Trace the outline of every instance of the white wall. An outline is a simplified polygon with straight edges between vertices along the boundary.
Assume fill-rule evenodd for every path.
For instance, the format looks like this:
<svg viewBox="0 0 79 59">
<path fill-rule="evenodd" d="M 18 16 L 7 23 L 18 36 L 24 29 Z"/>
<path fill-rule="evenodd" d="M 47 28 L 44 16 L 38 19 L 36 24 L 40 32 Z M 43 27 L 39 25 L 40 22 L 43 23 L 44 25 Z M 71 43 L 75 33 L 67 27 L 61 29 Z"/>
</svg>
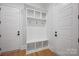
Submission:
<svg viewBox="0 0 79 59">
<path fill-rule="evenodd" d="M 79 37 L 79 19 L 78 21 L 78 39 Z M 78 5 L 78 16 L 79 14 L 79 3 Z M 79 43 L 78 45 L 78 56 L 79 54 Z"/>
<path fill-rule="evenodd" d="M 78 39 L 79 37 L 79 19 L 78 21 Z M 79 3 L 78 5 L 78 16 L 79 14 Z"/>
<path fill-rule="evenodd" d="M 1 5 L 5 6 L 8 6 L 14 8 L 20 9 L 20 17 L 19 22 L 20 20 L 20 26 L 19 24 L 20 28 L 19 28 L 21 35 L 20 34 L 20 39 L 21 41 L 19 42 L 23 44 L 18 48 L 22 49 L 26 48 L 24 47 L 26 44 L 26 40 L 24 39 L 26 39 L 25 35 L 26 37 L 25 32 L 25 28 L 26 30 L 25 25 L 26 27 L 25 23 L 26 25 L 25 20 L 25 16 L 24 12 L 25 14 L 24 4 L 18 3 L 0 3 L 0 7 Z M 15 44 L 17 43 L 15 42 L 14 42 Z M 4 40 L 4 42 L 5 42 L 5 41 Z M 11 44 L 12 44 L 12 43 L 11 42 Z"/>
<path fill-rule="evenodd" d="M 55 5 L 51 4 L 48 11 L 48 19 L 47 24 L 48 28 L 47 26 L 48 30 L 48 34 L 47 32 L 48 36 L 49 42 L 49 47 L 53 52 L 53 50 L 59 55 L 78 55 L 77 52 L 78 54 L 77 50 L 78 44 L 78 20 L 77 16 L 78 14 L 77 9 L 77 5 L 75 4 L 72 5 L 73 7 L 72 6 L 73 9 L 70 8 L 65 10 L 64 12 L 63 5 L 64 7 L 64 8 L 68 8 L 70 5 L 68 6 L 69 5 L 66 6 L 66 4 L 59 4 Z M 58 37 L 53 36 L 55 35 L 55 31 L 58 31 Z M 71 54 L 73 53 L 72 50 L 72 49 L 75 49 L 75 51 L 77 53 Z M 69 15 L 71 17 L 72 15 L 73 19 L 72 18 L 68 18 Z M 68 13 L 64 13 L 66 10 Z M 68 10 L 74 10 L 72 11 L 67 11 Z M 73 14 L 69 13 L 71 12 L 73 12 Z M 70 49 L 70 51 L 66 50 L 69 49 Z M 53 8 L 56 7 L 55 9 Z M 66 14 L 66 16 L 64 15 Z"/>
</svg>

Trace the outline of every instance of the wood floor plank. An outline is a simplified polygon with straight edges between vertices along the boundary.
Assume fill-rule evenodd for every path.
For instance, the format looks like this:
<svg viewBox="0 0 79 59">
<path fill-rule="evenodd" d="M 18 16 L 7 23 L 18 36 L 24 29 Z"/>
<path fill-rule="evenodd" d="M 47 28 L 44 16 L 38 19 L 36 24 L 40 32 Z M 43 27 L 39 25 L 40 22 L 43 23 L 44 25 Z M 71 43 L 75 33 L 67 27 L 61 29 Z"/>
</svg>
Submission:
<svg viewBox="0 0 79 59">
<path fill-rule="evenodd" d="M 10 51 L 1 53 L 0 57 L 1 56 L 26 56 L 26 50 L 13 50 L 15 51 Z"/>
<path fill-rule="evenodd" d="M 51 51 L 52 50 L 46 49 L 44 50 L 43 50 L 36 52 L 26 55 L 28 56 L 56 56 L 56 53 Z"/>
<path fill-rule="evenodd" d="M 26 53 L 27 53 L 25 49 L 23 50 L 17 50 L 6 52 L 0 53 L 0 56 L 56 56 L 55 52 L 53 52 L 50 50 L 49 49 L 45 49 L 40 51 L 29 54 L 26 55 Z"/>
</svg>

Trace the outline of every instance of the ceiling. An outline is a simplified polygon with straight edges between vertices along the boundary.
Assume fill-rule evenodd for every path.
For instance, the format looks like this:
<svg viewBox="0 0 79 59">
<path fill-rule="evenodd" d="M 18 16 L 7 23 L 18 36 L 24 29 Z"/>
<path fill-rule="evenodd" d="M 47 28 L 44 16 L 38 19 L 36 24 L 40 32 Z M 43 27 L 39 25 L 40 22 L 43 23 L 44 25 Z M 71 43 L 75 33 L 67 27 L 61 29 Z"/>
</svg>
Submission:
<svg viewBox="0 0 79 59">
<path fill-rule="evenodd" d="M 43 8 L 48 9 L 49 5 L 51 4 L 49 3 L 37 3 Z"/>
<path fill-rule="evenodd" d="M 29 5 L 37 8 L 41 8 L 47 10 L 48 8 L 50 3 L 26 3 Z"/>
</svg>

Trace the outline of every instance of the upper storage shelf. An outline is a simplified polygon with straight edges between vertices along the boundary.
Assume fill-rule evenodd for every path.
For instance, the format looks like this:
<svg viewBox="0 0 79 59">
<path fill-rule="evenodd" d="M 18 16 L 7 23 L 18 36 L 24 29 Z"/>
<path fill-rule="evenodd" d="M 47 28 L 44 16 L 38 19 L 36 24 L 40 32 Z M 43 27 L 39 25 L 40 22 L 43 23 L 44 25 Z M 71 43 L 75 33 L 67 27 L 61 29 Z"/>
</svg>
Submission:
<svg viewBox="0 0 79 59">
<path fill-rule="evenodd" d="M 31 9 L 27 8 L 27 17 L 29 17 L 33 18 L 46 20 L 46 12 L 39 11 L 34 9 Z"/>
<path fill-rule="evenodd" d="M 44 26 L 46 23 L 46 12 L 39 11 L 34 9 L 31 9 L 27 8 L 26 10 L 27 14 L 26 18 L 27 16 L 27 24 L 33 26 Z"/>
<path fill-rule="evenodd" d="M 35 11 L 35 18 L 40 19 L 41 17 L 41 15 L 39 11 Z"/>
<path fill-rule="evenodd" d="M 30 17 L 34 17 L 34 10 L 30 9 L 27 9 L 27 16 Z"/>
<path fill-rule="evenodd" d="M 42 19 L 46 19 L 46 13 L 42 13 Z"/>
</svg>

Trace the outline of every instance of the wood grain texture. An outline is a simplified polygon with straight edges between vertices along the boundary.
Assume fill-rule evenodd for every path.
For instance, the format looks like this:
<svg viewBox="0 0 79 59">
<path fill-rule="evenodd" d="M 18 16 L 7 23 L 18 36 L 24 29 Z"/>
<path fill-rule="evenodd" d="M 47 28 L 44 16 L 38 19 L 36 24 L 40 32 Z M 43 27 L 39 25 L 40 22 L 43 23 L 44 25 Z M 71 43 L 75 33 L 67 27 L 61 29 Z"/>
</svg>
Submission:
<svg viewBox="0 0 79 59">
<path fill-rule="evenodd" d="M 0 56 L 26 56 L 26 50 L 13 50 L 15 51 L 10 51 L 1 53 Z"/>
<path fill-rule="evenodd" d="M 56 53 L 51 51 L 52 50 L 46 49 L 44 50 L 43 50 L 36 52 L 29 54 L 26 55 L 28 56 L 56 56 Z"/>
<path fill-rule="evenodd" d="M 29 54 L 26 55 L 26 53 L 27 53 L 25 49 L 23 50 L 17 50 L 11 51 L 0 53 L 0 56 L 56 56 L 55 52 L 53 52 L 50 50 L 49 49 L 45 49 L 40 51 Z"/>
</svg>

